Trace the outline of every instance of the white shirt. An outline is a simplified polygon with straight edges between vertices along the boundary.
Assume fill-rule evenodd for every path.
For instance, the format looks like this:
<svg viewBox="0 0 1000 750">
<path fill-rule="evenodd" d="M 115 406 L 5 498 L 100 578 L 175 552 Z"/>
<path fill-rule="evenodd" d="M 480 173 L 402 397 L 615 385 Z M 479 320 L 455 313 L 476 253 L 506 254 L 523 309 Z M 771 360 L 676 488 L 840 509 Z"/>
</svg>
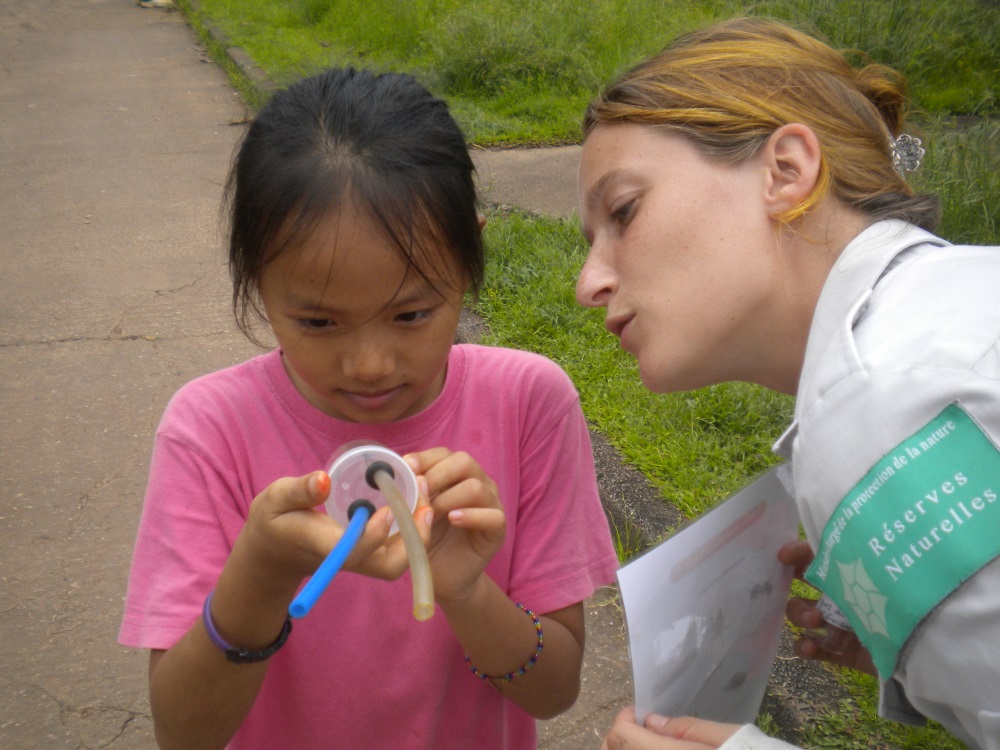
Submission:
<svg viewBox="0 0 1000 750">
<path fill-rule="evenodd" d="M 774 451 L 792 460 L 797 503 L 807 536 L 815 549 L 829 518 L 849 492 L 874 465 L 955 401 L 969 414 L 995 446 L 1000 442 L 1000 247 L 953 246 L 916 227 L 900 221 L 882 221 L 865 230 L 846 247 L 824 285 L 812 323 L 797 399 L 794 423 L 776 444 Z M 920 715 L 936 720 L 973 748 L 1000 750 L 1000 559 L 994 559 L 954 592 L 924 620 L 904 647 L 892 678 L 882 684 L 880 714 L 904 722 Z M 771 739 L 766 745 L 758 734 L 745 729 L 722 746 L 726 750 L 789 746 Z"/>
<path fill-rule="evenodd" d="M 806 534 L 814 548 L 835 508 L 872 466 L 956 400 L 996 445 L 1000 439 L 1000 247 L 953 246 L 916 227 L 900 221 L 882 221 L 865 230 L 845 248 L 824 285 L 812 323 L 796 404 L 794 423 L 775 446 L 776 452 L 792 459 L 797 502 Z M 904 648 L 892 679 L 883 683 L 880 714 L 904 722 L 914 712 L 935 720 L 972 747 L 1000 750 L 1000 560 L 994 559 L 956 591 L 925 619 Z"/>
</svg>

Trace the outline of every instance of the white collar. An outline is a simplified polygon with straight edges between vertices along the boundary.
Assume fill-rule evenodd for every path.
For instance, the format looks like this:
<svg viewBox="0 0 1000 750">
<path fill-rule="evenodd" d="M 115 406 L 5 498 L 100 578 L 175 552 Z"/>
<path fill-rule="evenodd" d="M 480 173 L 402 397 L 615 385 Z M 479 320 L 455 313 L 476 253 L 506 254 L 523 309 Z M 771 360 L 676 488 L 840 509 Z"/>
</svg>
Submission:
<svg viewBox="0 0 1000 750">
<path fill-rule="evenodd" d="M 801 411 L 807 407 L 832 384 L 838 382 L 861 366 L 850 343 L 854 326 L 865 310 L 874 287 L 894 258 L 911 247 L 927 243 L 943 246 L 949 243 L 926 231 L 904 221 L 892 219 L 878 222 L 863 230 L 844 248 L 823 285 L 812 320 L 796 398 L 795 420 L 773 447 L 774 453 L 790 459 L 792 443 L 797 432 Z"/>
</svg>

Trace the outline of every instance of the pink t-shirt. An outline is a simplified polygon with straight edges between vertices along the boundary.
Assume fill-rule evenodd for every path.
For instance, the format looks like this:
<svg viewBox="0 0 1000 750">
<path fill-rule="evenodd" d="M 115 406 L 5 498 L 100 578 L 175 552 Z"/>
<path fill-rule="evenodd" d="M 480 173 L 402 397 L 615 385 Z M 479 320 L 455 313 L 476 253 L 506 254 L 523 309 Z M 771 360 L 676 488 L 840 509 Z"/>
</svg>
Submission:
<svg viewBox="0 0 1000 750">
<path fill-rule="evenodd" d="M 244 524 L 251 500 L 274 480 L 327 467 L 333 453 L 347 441 L 372 440 L 403 454 L 441 445 L 470 453 L 497 484 L 509 523 L 505 541 L 486 571 L 511 598 L 542 614 L 585 600 L 597 587 L 611 583 L 617 562 L 598 494 L 589 436 L 573 384 L 558 366 L 539 355 L 507 349 L 462 345 L 452 348 L 443 392 L 425 411 L 399 422 L 371 425 L 340 421 L 310 406 L 290 382 L 277 351 L 190 382 L 171 400 L 158 430 L 119 639 L 124 646 L 165 650 L 179 640 L 196 620 Z M 297 620 L 287 646 L 272 658 L 261 693 L 229 748 L 456 748 L 535 748 L 535 720 L 467 670 L 461 648 L 440 611 L 426 623 L 413 620 L 410 575 L 390 583 L 341 572 L 305 619 Z"/>
</svg>

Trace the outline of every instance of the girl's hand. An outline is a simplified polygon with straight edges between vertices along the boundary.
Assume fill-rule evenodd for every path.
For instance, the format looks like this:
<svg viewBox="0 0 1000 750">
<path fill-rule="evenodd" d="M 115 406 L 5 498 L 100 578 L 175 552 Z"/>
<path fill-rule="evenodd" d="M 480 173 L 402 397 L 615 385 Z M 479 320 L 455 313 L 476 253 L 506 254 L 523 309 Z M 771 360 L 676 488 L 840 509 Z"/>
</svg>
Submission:
<svg viewBox="0 0 1000 750">
<path fill-rule="evenodd" d="M 630 706 L 619 713 L 602 745 L 602 750 L 687 750 L 717 750 L 740 729 L 740 725 L 726 724 L 689 717 L 668 718 L 656 715 L 648 715 L 644 727 L 636 722 L 635 707 Z"/>
<path fill-rule="evenodd" d="M 434 514 L 434 522 L 427 548 L 432 571 L 436 600 L 441 601 L 469 596 L 487 564 L 501 546 L 506 532 L 506 521 L 496 485 L 469 454 L 441 447 L 403 456 L 418 477 L 419 495 L 418 508 L 429 502 Z"/>
<path fill-rule="evenodd" d="M 795 642 L 795 652 L 800 658 L 824 661 L 874 675 L 876 671 L 869 653 L 853 634 L 844 652 L 837 654 L 825 650 L 805 632 Z M 799 597 L 791 597 L 786 607 L 786 616 L 792 624 L 807 630 L 823 627 L 824 619 L 815 606 L 815 601 Z M 801 540 L 786 545 L 779 550 L 778 555 L 779 562 L 794 568 L 795 577 L 805 582 L 804 573 L 814 558 L 814 553 L 807 541 Z"/>
<path fill-rule="evenodd" d="M 320 507 L 330 495 L 330 478 L 325 472 L 319 471 L 302 477 L 279 479 L 263 490 L 252 502 L 246 523 L 232 554 L 252 566 L 255 585 L 270 582 L 277 588 L 296 588 L 303 578 L 313 573 L 341 538 L 345 529 Z M 387 542 L 393 520 L 388 508 L 384 506 L 373 514 L 343 568 L 377 578 L 391 580 L 399 577 L 409 566 L 400 537 Z M 429 525 L 424 517 L 431 509 L 418 507 L 414 515 L 424 543 L 430 538 Z"/>
</svg>

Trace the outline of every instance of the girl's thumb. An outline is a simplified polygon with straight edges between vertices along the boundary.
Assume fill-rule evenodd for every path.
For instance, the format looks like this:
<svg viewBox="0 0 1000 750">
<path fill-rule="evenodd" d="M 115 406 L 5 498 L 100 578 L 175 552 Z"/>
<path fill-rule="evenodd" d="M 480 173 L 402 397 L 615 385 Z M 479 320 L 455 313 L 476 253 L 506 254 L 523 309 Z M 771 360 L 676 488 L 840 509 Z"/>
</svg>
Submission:
<svg viewBox="0 0 1000 750">
<path fill-rule="evenodd" d="M 323 471 L 316 471 L 304 477 L 305 483 L 305 499 L 304 507 L 314 507 L 326 501 L 329 496 L 331 485 L 331 481 L 329 475 Z"/>
</svg>

